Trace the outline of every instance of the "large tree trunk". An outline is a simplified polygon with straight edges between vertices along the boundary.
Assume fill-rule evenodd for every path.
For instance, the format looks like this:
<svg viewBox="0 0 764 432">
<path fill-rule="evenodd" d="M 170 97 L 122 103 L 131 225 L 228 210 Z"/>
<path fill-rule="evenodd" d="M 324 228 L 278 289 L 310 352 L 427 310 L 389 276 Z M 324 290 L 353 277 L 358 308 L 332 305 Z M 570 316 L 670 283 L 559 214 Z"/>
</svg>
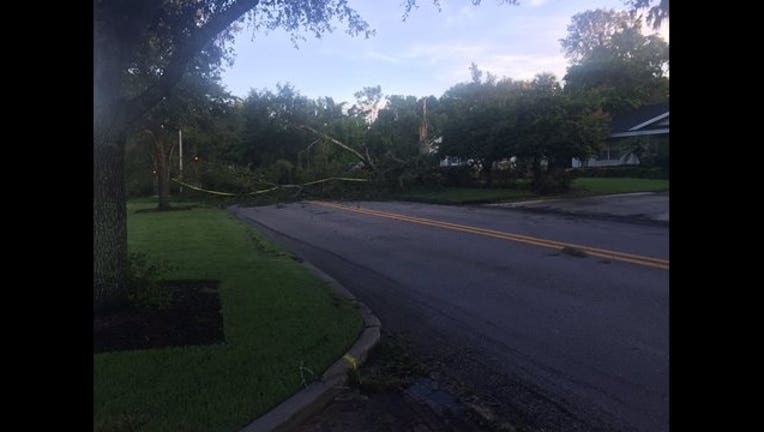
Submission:
<svg viewBox="0 0 764 432">
<path fill-rule="evenodd" d="M 182 76 L 188 63 L 202 48 L 243 14 L 257 6 L 258 0 L 240 0 L 233 3 L 223 11 L 212 16 L 205 25 L 194 31 L 175 48 L 163 73 L 157 84 L 130 100 L 122 100 L 123 75 L 133 52 L 140 44 L 142 33 L 151 22 L 163 2 L 136 2 L 132 15 L 121 9 L 129 2 L 94 2 L 93 46 L 94 50 L 94 279 L 94 309 L 99 310 L 126 302 L 125 276 L 127 269 L 126 195 L 124 173 L 125 134 L 128 126 L 166 97 Z"/>
<path fill-rule="evenodd" d="M 126 206 L 126 194 L 123 163 L 125 144 L 123 135 L 107 129 L 94 128 L 94 272 L 94 310 L 103 311 L 123 304 L 127 301 L 126 282 L 127 254 Z"/>
<path fill-rule="evenodd" d="M 170 178 L 168 156 L 165 151 L 165 147 L 162 141 L 163 137 L 160 137 L 155 141 L 156 145 L 157 172 L 158 180 L 158 191 L 159 199 L 158 210 L 168 210 L 171 208 L 170 203 Z"/>
<path fill-rule="evenodd" d="M 94 192 L 93 214 L 94 268 L 94 311 L 102 312 L 127 302 L 126 282 L 127 260 L 126 194 L 124 174 L 124 160 L 126 140 L 124 114 L 120 108 L 120 63 L 121 47 L 109 43 L 109 37 L 103 32 L 104 28 L 96 26 L 94 34 L 94 140 L 93 144 Z"/>
</svg>

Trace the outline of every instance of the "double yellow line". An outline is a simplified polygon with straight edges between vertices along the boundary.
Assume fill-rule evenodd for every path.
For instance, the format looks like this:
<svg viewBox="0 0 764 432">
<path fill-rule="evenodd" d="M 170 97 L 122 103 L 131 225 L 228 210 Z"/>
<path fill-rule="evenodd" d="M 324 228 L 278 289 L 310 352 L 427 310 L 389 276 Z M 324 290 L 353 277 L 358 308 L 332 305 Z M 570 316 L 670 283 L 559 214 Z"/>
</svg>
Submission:
<svg viewBox="0 0 764 432">
<path fill-rule="evenodd" d="M 458 231 L 489 237 L 560 250 L 564 248 L 571 248 L 583 251 L 590 255 L 606 259 L 669 270 L 669 261 L 664 259 L 643 256 L 587 246 L 544 239 L 471 226 L 418 217 L 367 209 L 355 208 L 338 204 L 319 201 L 306 201 L 312 204 L 360 214 L 385 218 Z"/>
</svg>

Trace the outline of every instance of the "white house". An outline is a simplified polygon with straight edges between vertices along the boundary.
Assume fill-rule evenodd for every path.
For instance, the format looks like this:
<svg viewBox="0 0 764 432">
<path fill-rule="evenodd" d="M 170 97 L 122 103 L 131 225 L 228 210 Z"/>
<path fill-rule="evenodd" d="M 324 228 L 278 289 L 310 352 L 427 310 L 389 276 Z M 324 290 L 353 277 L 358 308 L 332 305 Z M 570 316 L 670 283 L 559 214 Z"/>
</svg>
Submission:
<svg viewBox="0 0 764 432">
<path fill-rule="evenodd" d="M 583 165 L 591 167 L 626 165 L 637 165 L 641 162 L 636 155 L 623 152 L 619 143 L 625 138 L 643 136 L 650 136 L 667 138 L 669 134 L 669 107 L 668 103 L 641 106 L 637 110 L 617 116 L 613 119 L 611 126 L 611 132 L 600 155 L 590 158 L 584 165 L 577 159 L 572 159 L 572 167 L 577 168 Z"/>
</svg>

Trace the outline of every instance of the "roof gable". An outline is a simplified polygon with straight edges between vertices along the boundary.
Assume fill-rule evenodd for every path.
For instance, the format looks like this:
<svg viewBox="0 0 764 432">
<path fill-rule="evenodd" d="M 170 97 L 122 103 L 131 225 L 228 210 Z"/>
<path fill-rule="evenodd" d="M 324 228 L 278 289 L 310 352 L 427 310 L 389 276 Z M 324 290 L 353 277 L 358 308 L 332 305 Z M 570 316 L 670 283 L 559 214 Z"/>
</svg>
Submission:
<svg viewBox="0 0 764 432">
<path fill-rule="evenodd" d="M 642 106 L 636 110 L 618 115 L 614 117 L 611 123 L 611 133 L 613 135 L 652 129 L 668 129 L 669 109 L 668 103 L 662 103 Z"/>
</svg>

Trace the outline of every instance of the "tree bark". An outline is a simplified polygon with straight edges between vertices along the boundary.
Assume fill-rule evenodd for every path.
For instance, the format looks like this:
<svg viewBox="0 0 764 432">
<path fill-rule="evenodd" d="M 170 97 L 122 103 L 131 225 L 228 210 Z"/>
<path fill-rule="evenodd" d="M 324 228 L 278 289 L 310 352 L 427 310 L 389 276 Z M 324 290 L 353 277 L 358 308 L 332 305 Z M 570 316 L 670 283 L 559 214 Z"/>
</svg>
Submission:
<svg viewBox="0 0 764 432">
<path fill-rule="evenodd" d="M 157 162 L 158 190 L 159 201 L 158 206 L 158 210 L 168 210 L 171 208 L 170 203 L 170 179 L 168 157 L 161 138 L 155 140 L 156 149 L 155 153 Z"/>
<path fill-rule="evenodd" d="M 126 283 L 127 255 L 126 207 L 126 191 L 124 177 L 124 155 L 125 143 L 122 135 L 103 128 L 95 128 L 94 133 L 94 287 L 94 310 L 101 311 L 120 306 L 127 301 Z"/>
<path fill-rule="evenodd" d="M 114 45 L 113 28 L 106 23 L 94 22 L 94 56 L 93 181 L 93 229 L 94 311 L 100 313 L 127 303 L 126 279 L 127 263 L 126 196 L 124 161 L 126 141 L 124 113 L 120 108 L 121 102 L 119 97 L 122 47 Z"/>
<path fill-rule="evenodd" d="M 484 162 L 483 168 L 483 172 L 485 176 L 486 180 L 486 184 L 485 186 L 486 188 L 490 188 L 492 186 L 493 182 L 493 165 L 494 161 L 490 160 L 488 160 Z"/>
</svg>

